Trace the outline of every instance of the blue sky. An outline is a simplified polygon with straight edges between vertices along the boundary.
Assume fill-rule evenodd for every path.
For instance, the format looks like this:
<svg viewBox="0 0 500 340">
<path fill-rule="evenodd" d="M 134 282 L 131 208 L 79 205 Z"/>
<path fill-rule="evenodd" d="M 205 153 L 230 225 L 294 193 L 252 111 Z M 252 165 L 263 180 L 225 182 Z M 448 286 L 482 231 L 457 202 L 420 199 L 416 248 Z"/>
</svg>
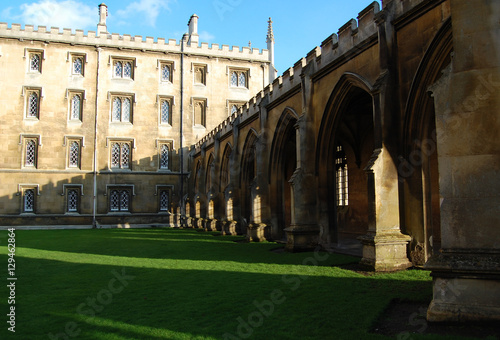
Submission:
<svg viewBox="0 0 500 340">
<path fill-rule="evenodd" d="M 179 40 L 187 30 L 187 24 L 191 15 L 195 13 L 199 16 L 198 28 L 201 41 L 232 46 L 248 46 L 250 40 L 253 48 L 266 49 L 267 19 L 272 16 L 275 41 L 275 65 L 280 75 L 325 39 L 351 18 L 356 18 L 359 12 L 369 5 L 373 0 L 310 0 L 306 1 L 218 0 L 105 0 L 109 13 L 107 20 L 108 31 L 114 33 L 147 36 Z M 26 0 L 12 1 L 0 0 L 0 22 L 13 23 L 39 25 L 95 31 L 98 20 L 98 6 L 102 1 L 74 0 Z"/>
</svg>

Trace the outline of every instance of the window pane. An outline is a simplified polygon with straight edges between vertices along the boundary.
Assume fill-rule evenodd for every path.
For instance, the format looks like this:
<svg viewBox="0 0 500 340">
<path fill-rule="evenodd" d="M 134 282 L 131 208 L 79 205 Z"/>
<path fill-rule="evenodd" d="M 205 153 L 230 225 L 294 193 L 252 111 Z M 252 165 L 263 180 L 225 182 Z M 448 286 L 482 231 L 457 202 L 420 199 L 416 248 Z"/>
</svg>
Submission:
<svg viewBox="0 0 500 340">
<path fill-rule="evenodd" d="M 78 207 L 78 194 L 77 190 L 73 189 L 69 189 L 71 190 L 68 190 L 67 200 L 68 200 L 67 204 L 68 208 L 68 212 L 76 212 Z"/>
<path fill-rule="evenodd" d="M 161 80 L 164 81 L 170 81 L 170 69 L 169 65 L 163 65 L 162 68 L 162 76 Z"/>
<path fill-rule="evenodd" d="M 28 103 L 28 109 L 27 116 L 30 117 L 38 117 L 38 95 L 36 92 L 32 92 L 29 96 Z"/>
<path fill-rule="evenodd" d="M 121 115 L 121 103 L 122 105 L 120 98 L 116 98 L 113 100 L 112 113 L 112 121 L 120 121 Z"/>
<path fill-rule="evenodd" d="M 237 107 L 236 105 L 232 105 L 231 108 L 231 115 L 232 115 L 236 113 L 238 108 Z"/>
<path fill-rule="evenodd" d="M 120 210 L 123 211 L 128 211 L 129 209 L 129 202 L 130 196 L 129 198 L 129 193 L 127 190 L 123 190 L 125 191 L 122 191 L 120 199 Z"/>
<path fill-rule="evenodd" d="M 111 155 L 111 167 L 119 167 L 120 165 L 120 146 L 118 143 L 114 143 L 112 144 Z"/>
<path fill-rule="evenodd" d="M 160 210 L 163 211 L 168 211 L 169 203 L 169 198 L 168 191 L 164 190 L 160 192 Z"/>
<path fill-rule="evenodd" d="M 24 194 L 24 211 L 27 212 L 33 212 L 34 210 L 34 201 L 35 197 L 33 188 L 28 190 L 26 190 Z"/>
<path fill-rule="evenodd" d="M 169 147 L 165 144 L 161 146 L 161 155 L 160 168 L 164 169 L 168 169 L 169 167 Z"/>
<path fill-rule="evenodd" d="M 123 77 L 126 78 L 131 78 L 132 74 L 132 64 L 131 62 L 127 62 L 124 64 Z"/>
<path fill-rule="evenodd" d="M 73 73 L 76 74 L 82 74 L 83 67 L 83 63 L 82 58 L 74 58 L 73 63 Z"/>
<path fill-rule="evenodd" d="M 238 77 L 236 72 L 232 72 L 231 77 L 231 86 L 238 86 Z"/>
<path fill-rule="evenodd" d="M 118 190 L 113 190 L 111 191 L 110 200 L 110 210 L 113 211 L 118 211 L 120 206 L 120 196 Z"/>
<path fill-rule="evenodd" d="M 169 103 L 167 100 L 163 100 L 161 103 L 161 123 L 167 124 L 170 122 L 169 119 Z"/>
<path fill-rule="evenodd" d="M 131 110 L 131 104 L 130 99 L 126 98 L 125 97 L 122 101 L 122 121 L 125 122 L 130 122 Z"/>
<path fill-rule="evenodd" d="M 122 63 L 120 61 L 116 61 L 114 64 L 114 73 L 115 77 L 122 77 Z"/>
<path fill-rule="evenodd" d="M 30 70 L 32 71 L 36 71 L 40 72 L 40 55 L 38 54 L 32 54 L 30 60 Z"/>
<path fill-rule="evenodd" d="M 348 172 L 346 156 L 342 146 L 336 146 L 336 157 L 335 161 L 336 165 L 336 184 L 337 206 L 348 206 Z"/>
<path fill-rule="evenodd" d="M 80 118 L 80 108 L 81 103 L 80 96 L 78 95 L 74 95 L 72 99 L 71 106 L 71 119 L 79 120 Z"/>
<path fill-rule="evenodd" d="M 71 167 L 78 167 L 79 165 L 79 153 L 80 151 L 79 144 L 77 141 L 73 141 L 70 146 L 69 165 Z"/>
<path fill-rule="evenodd" d="M 239 76 L 239 81 L 238 86 L 242 87 L 246 87 L 246 77 L 244 72 L 242 72 Z"/>
<path fill-rule="evenodd" d="M 26 144 L 26 154 L 25 165 L 28 166 L 35 166 L 36 160 L 36 142 L 33 140 L 29 140 Z"/>
<path fill-rule="evenodd" d="M 130 156 L 130 146 L 127 144 L 122 144 L 122 152 L 121 167 L 124 168 L 129 168 Z"/>
</svg>

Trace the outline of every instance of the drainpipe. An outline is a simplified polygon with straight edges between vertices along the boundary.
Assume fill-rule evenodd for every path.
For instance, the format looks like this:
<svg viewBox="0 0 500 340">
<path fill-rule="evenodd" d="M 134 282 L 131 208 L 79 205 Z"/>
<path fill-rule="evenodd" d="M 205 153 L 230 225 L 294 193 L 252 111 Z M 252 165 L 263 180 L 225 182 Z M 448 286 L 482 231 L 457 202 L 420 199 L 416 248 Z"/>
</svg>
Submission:
<svg viewBox="0 0 500 340">
<path fill-rule="evenodd" d="M 97 227 L 96 215 L 97 201 L 97 146 L 98 124 L 98 103 L 99 81 L 100 54 L 101 49 L 99 47 L 96 49 L 97 53 L 97 57 L 96 80 L 96 87 L 95 110 L 95 121 L 94 138 L 93 177 L 93 202 L 92 223 L 92 229 Z"/>
<path fill-rule="evenodd" d="M 186 37 L 187 39 L 187 34 L 184 34 L 181 40 L 181 64 L 180 69 L 181 67 L 180 90 L 180 130 L 179 128 L 180 136 L 180 205 L 181 209 L 180 218 L 181 225 L 182 227 L 183 216 L 185 215 L 185 211 L 183 198 L 184 194 L 184 163 L 183 156 L 184 158 L 183 145 L 183 105 L 184 83 L 184 44 Z"/>
</svg>

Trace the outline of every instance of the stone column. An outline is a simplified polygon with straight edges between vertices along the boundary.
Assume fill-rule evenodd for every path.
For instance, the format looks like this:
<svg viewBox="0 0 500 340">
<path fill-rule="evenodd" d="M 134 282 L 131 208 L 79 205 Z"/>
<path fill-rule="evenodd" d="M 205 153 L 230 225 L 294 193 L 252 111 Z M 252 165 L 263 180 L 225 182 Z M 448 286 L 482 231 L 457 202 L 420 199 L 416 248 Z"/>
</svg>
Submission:
<svg viewBox="0 0 500 340">
<path fill-rule="evenodd" d="M 441 230 L 442 250 L 440 254 L 430 259 L 425 267 L 433 271 L 433 299 L 426 314 L 429 321 L 465 321 L 500 320 L 500 143 L 499 139 L 500 119 L 500 2 L 493 0 L 478 0 L 473 2 L 465 0 L 451 0 L 451 7 L 454 55 L 450 66 L 442 77 L 431 88 L 435 102 L 441 205 Z"/>
</svg>

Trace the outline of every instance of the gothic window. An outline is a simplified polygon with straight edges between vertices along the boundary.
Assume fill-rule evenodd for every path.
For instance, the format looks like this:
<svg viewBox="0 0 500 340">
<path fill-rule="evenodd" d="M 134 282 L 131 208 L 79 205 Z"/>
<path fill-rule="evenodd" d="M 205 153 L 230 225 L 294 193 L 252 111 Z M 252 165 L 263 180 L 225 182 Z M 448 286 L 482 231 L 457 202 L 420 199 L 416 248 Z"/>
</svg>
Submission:
<svg viewBox="0 0 500 340">
<path fill-rule="evenodd" d="M 112 111 L 111 118 L 112 122 L 132 122 L 132 101 L 130 97 L 117 96 L 112 98 Z"/>
<path fill-rule="evenodd" d="M 169 209 L 169 190 L 165 189 L 164 190 L 160 190 L 159 195 L 159 211 L 167 212 Z"/>
<path fill-rule="evenodd" d="M 35 211 L 35 189 L 25 189 L 23 193 L 23 212 L 28 213 L 34 213 Z"/>
<path fill-rule="evenodd" d="M 167 64 L 162 64 L 161 69 L 161 81 L 165 82 L 169 81 L 170 83 L 171 79 L 171 66 Z"/>
<path fill-rule="evenodd" d="M 83 57 L 77 56 L 78 57 L 73 57 L 72 64 L 72 74 L 77 75 L 83 75 Z"/>
<path fill-rule="evenodd" d="M 80 168 L 80 143 L 77 141 L 72 141 L 69 143 L 68 166 L 71 168 Z"/>
<path fill-rule="evenodd" d="M 335 159 L 336 159 L 335 163 L 336 167 L 336 188 L 337 206 L 348 206 L 348 172 L 346 156 L 342 146 L 338 145 L 336 148 L 336 155 Z"/>
<path fill-rule="evenodd" d="M 79 202 L 79 193 L 77 189 L 68 189 L 67 192 L 67 212 L 78 212 Z"/>
<path fill-rule="evenodd" d="M 26 91 L 26 118 L 39 118 L 40 108 L 40 90 L 31 89 Z"/>
<path fill-rule="evenodd" d="M 115 60 L 117 59 L 113 60 L 113 78 L 133 79 L 134 74 L 133 73 L 134 65 L 133 61 L 129 60 Z"/>
<path fill-rule="evenodd" d="M 41 53 L 35 52 L 31 52 L 29 55 L 29 71 L 32 72 L 41 73 L 42 59 Z"/>
<path fill-rule="evenodd" d="M 248 81 L 247 83 L 248 76 L 248 70 L 231 70 L 230 73 L 230 87 L 248 88 Z"/>
<path fill-rule="evenodd" d="M 37 166 L 37 161 L 38 153 L 37 146 L 38 142 L 35 138 L 30 138 L 25 140 L 25 157 L 24 165 L 25 167 L 29 167 L 36 168 Z"/>
<path fill-rule="evenodd" d="M 81 94 L 74 94 L 71 96 L 70 113 L 70 120 L 81 120 L 82 104 L 82 98 Z"/>
<path fill-rule="evenodd" d="M 130 142 L 112 142 L 111 147 L 111 156 L 110 154 L 111 161 L 111 169 L 130 169 L 131 155 L 131 149 Z"/>
<path fill-rule="evenodd" d="M 169 152 L 170 154 L 169 146 L 166 144 L 162 144 L 160 147 L 160 169 L 168 170 L 169 168 Z"/>
<path fill-rule="evenodd" d="M 131 195 L 130 189 L 111 189 L 109 197 L 109 206 L 111 212 L 126 212 L 130 211 Z"/>
<path fill-rule="evenodd" d="M 194 124 L 197 125 L 206 126 L 205 104 L 205 102 L 203 101 L 195 101 L 194 104 Z"/>
<path fill-rule="evenodd" d="M 194 66 L 194 82 L 195 84 L 199 84 L 206 85 L 206 66 L 204 65 L 197 65 L 199 66 Z"/>
<path fill-rule="evenodd" d="M 171 103 L 170 99 L 165 98 L 160 100 L 160 124 L 170 124 L 170 126 L 172 122 L 171 119 Z"/>
</svg>

